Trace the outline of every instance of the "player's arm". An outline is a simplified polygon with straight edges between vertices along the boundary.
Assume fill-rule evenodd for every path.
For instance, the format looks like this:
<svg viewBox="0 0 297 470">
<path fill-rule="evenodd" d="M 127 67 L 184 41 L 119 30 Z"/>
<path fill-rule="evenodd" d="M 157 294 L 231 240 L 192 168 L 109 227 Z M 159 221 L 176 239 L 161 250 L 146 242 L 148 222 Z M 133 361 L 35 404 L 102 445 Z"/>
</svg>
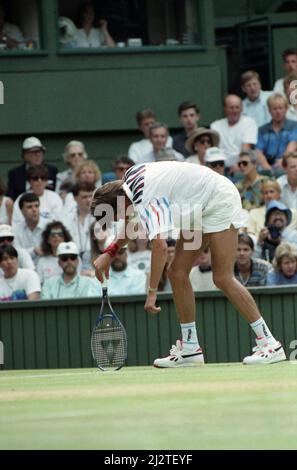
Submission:
<svg viewBox="0 0 297 470">
<path fill-rule="evenodd" d="M 159 282 L 166 262 L 168 250 L 166 240 L 162 238 L 162 234 L 159 234 L 153 239 L 152 244 L 151 269 L 149 287 L 146 302 L 144 308 L 147 312 L 152 313 L 157 313 L 161 311 L 160 307 L 156 307 L 157 291 Z"/>
</svg>

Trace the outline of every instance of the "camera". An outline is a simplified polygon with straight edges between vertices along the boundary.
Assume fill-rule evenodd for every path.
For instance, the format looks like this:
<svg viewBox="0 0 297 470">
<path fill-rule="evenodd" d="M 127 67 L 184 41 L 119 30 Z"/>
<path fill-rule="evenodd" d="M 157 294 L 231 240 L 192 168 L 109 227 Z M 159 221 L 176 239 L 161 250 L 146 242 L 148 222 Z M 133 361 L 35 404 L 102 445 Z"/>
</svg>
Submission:
<svg viewBox="0 0 297 470">
<path fill-rule="evenodd" d="M 281 235 L 281 233 L 279 229 L 274 225 L 268 225 L 268 227 L 267 227 L 269 231 L 271 238 L 275 240 L 276 239 L 278 239 Z"/>
</svg>

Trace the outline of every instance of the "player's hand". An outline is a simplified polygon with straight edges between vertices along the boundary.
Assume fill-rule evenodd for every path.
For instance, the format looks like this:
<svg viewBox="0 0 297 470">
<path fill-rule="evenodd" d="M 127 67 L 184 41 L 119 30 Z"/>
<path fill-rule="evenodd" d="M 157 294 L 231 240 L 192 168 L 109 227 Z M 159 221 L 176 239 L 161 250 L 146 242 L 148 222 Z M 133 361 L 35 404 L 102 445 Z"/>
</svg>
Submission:
<svg viewBox="0 0 297 470">
<path fill-rule="evenodd" d="M 155 314 L 159 313 L 161 310 L 161 308 L 156 306 L 157 294 L 155 293 L 148 293 L 144 308 L 148 313 Z"/>
<path fill-rule="evenodd" d="M 109 270 L 111 262 L 111 258 L 108 253 L 105 253 L 101 255 L 93 262 L 97 279 L 102 283 L 104 282 L 103 274 L 105 274 L 106 279 L 109 279 Z"/>
</svg>

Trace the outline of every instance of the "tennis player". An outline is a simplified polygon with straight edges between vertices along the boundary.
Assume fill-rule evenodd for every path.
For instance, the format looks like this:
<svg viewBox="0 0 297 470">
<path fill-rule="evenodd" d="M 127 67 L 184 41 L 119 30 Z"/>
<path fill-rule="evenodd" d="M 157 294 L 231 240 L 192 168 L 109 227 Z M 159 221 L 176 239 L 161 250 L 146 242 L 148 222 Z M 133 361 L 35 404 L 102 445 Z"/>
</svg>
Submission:
<svg viewBox="0 0 297 470">
<path fill-rule="evenodd" d="M 103 271 L 107 276 L 111 261 L 121 247 L 125 245 L 131 236 L 130 231 L 131 218 L 127 214 L 136 213 L 141 224 L 145 228 L 152 243 L 152 254 L 150 283 L 144 308 L 148 313 L 157 314 L 161 309 L 156 305 L 157 295 L 157 287 L 166 261 L 167 253 L 166 239 L 172 230 L 179 230 L 175 256 L 168 274 L 172 285 L 174 301 L 179 317 L 181 328 L 181 337 L 171 349 L 168 357 L 156 359 L 154 365 L 161 368 L 194 366 L 204 363 L 203 353 L 198 340 L 195 319 L 195 298 L 189 278 L 189 274 L 195 260 L 206 247 L 210 246 L 214 282 L 225 294 L 250 325 L 256 336 L 256 345 L 251 356 L 244 357 L 243 364 L 275 363 L 286 359 L 282 345 L 273 336 L 261 315 L 253 298 L 243 285 L 235 279 L 233 271 L 237 248 L 238 230 L 243 224 L 241 200 L 238 191 L 232 182 L 207 167 L 186 163 L 168 161 L 136 165 L 129 169 L 122 180 L 107 183 L 94 192 L 91 210 L 101 225 L 108 224 L 110 218 L 118 220 L 125 214 L 125 230 L 117 235 L 115 239 L 94 262 L 97 277 L 101 283 Z M 110 207 L 112 216 L 106 216 Z"/>
</svg>

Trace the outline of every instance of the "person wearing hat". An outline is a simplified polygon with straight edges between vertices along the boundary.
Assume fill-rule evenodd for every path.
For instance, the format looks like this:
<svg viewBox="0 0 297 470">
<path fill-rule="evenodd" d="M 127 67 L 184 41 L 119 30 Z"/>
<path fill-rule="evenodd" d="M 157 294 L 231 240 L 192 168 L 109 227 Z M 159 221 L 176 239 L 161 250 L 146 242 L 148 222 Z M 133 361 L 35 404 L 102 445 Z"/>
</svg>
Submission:
<svg viewBox="0 0 297 470">
<path fill-rule="evenodd" d="M 63 272 L 61 275 L 55 276 L 48 279 L 44 282 L 41 293 L 41 299 L 47 299 L 78 298 L 81 297 L 92 297 L 100 295 L 99 284 L 95 279 L 78 275 L 79 253 L 78 247 L 75 243 L 70 241 L 71 242 L 64 242 L 60 243 L 57 250 L 58 262 Z"/>
<path fill-rule="evenodd" d="M 275 200 L 271 200 L 266 207 L 265 222 L 265 227 L 260 232 L 256 249 L 257 255 L 270 262 L 273 260 L 277 246 L 284 242 L 292 243 L 297 249 L 297 232 L 286 229 L 291 222 L 292 218 L 292 211 L 279 201 Z"/>
<path fill-rule="evenodd" d="M 207 149 L 211 147 L 218 147 L 220 139 L 219 135 L 216 131 L 202 127 L 194 131 L 186 141 L 185 146 L 187 150 L 191 156 L 186 159 L 186 162 L 204 165 L 205 163 L 205 154 Z"/>
<path fill-rule="evenodd" d="M 15 237 L 13 229 L 10 225 L 2 224 L 0 227 L 0 249 L 4 247 L 9 245 L 14 246 Z M 17 246 L 19 267 L 22 268 L 35 270 L 35 267 L 29 252 L 25 249 Z M 4 274 L 0 268 L 0 278 Z"/>
<path fill-rule="evenodd" d="M 24 161 L 23 164 L 12 169 L 8 173 L 8 187 L 7 196 L 12 198 L 14 200 L 21 194 L 29 189 L 29 184 L 26 179 L 26 173 L 29 167 L 34 167 L 43 164 L 48 168 L 48 177 L 47 188 L 50 189 L 55 190 L 56 181 L 56 177 L 58 170 L 55 166 L 45 163 L 43 163 L 45 148 L 39 139 L 35 137 L 28 137 L 23 141 L 22 148 L 22 157 Z"/>
<path fill-rule="evenodd" d="M 205 165 L 210 168 L 214 171 L 223 176 L 224 176 L 225 164 L 226 158 L 225 154 L 223 150 L 218 148 L 219 147 L 212 147 L 208 149 L 207 148 L 205 155 Z"/>
<path fill-rule="evenodd" d="M 268 176 L 260 175 L 257 170 L 258 159 L 257 154 L 254 150 L 245 150 L 240 153 L 238 165 L 244 179 L 235 184 L 241 196 L 243 209 L 250 210 L 261 206 L 263 201 L 262 196 L 261 188 L 264 181 L 268 179 Z"/>
</svg>

